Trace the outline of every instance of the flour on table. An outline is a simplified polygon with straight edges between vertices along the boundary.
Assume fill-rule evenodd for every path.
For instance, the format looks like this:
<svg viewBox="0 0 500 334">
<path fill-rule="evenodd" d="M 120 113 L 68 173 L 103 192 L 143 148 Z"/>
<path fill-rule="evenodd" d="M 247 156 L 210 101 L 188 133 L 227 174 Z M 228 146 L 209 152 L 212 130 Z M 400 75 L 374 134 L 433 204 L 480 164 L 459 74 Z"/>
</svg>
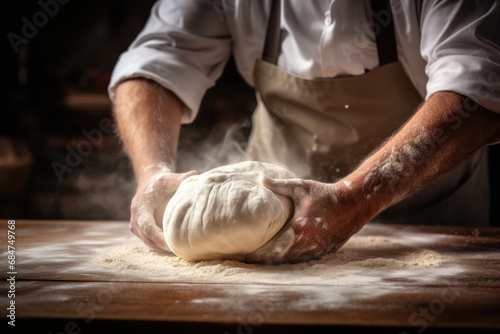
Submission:
<svg viewBox="0 0 500 334">
<path fill-rule="evenodd" d="M 168 246 L 175 254 L 184 259 L 194 261 L 220 259 L 244 260 L 246 255 L 258 249 L 268 242 L 284 225 L 292 215 L 292 204 L 289 198 L 274 193 L 260 184 L 263 177 L 287 179 L 296 178 L 294 174 L 283 168 L 272 164 L 248 161 L 235 164 L 219 167 L 202 174 L 192 176 L 183 181 L 166 207 L 163 217 L 163 225 L 164 235 Z"/>
<path fill-rule="evenodd" d="M 186 261 L 174 255 L 170 255 L 152 250 L 139 242 L 107 250 L 106 253 L 93 260 L 93 265 L 102 269 L 112 270 L 117 273 L 125 272 L 129 276 L 146 277 L 150 280 L 177 282 L 236 283 L 298 284 L 337 285 L 359 283 L 368 284 L 376 282 L 380 283 L 382 279 L 398 273 L 407 279 L 432 279 L 432 270 L 441 266 L 446 262 L 442 256 L 434 251 L 406 246 L 382 237 L 362 236 L 353 236 L 340 251 L 330 254 L 319 260 L 296 264 L 269 265 L 253 264 L 229 260 L 218 260 L 195 262 Z"/>
</svg>

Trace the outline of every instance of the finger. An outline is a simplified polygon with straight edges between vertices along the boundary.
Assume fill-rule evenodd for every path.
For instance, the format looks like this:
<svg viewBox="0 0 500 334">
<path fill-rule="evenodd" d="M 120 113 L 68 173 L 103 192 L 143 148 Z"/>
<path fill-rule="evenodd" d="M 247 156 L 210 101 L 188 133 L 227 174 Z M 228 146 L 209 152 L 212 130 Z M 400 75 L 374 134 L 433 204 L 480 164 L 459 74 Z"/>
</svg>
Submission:
<svg viewBox="0 0 500 334">
<path fill-rule="evenodd" d="M 195 170 L 192 171 L 184 173 L 173 174 L 172 176 L 168 176 L 162 175 L 161 177 L 162 181 L 167 183 L 166 193 L 174 193 L 178 188 L 183 181 L 190 177 L 198 174 L 199 173 Z"/>
<path fill-rule="evenodd" d="M 298 263 L 311 260 L 320 258 L 327 253 L 323 247 L 319 244 L 312 242 L 308 241 L 306 237 L 302 235 L 300 236 L 296 236 L 295 240 L 293 244 L 287 252 L 283 254 L 274 255 L 263 260 L 266 263 L 270 264 L 291 263 Z"/>
<path fill-rule="evenodd" d="M 165 251 L 171 252 L 165 240 L 163 232 L 157 225 L 147 225 L 143 230 L 143 235 L 149 240 L 157 246 L 153 248 L 158 248 Z"/>
<path fill-rule="evenodd" d="M 170 251 L 169 247 L 168 247 L 164 238 L 162 229 L 158 226 L 157 226 L 153 216 L 149 210 L 144 211 L 138 215 L 137 220 L 138 231 L 142 240 L 149 246 L 152 247 L 146 240 L 150 241 L 157 246 L 152 248 L 158 248 L 163 250 Z"/>
<path fill-rule="evenodd" d="M 197 175 L 198 175 L 198 172 L 195 170 L 190 171 L 185 173 L 182 173 L 177 175 L 178 179 L 178 184 L 179 184 L 186 179 L 192 176 Z"/>
<path fill-rule="evenodd" d="M 183 173 L 183 175 L 187 175 L 187 177 L 195 175 L 198 175 L 199 174 L 197 170 L 193 170 Z"/>
<path fill-rule="evenodd" d="M 163 251 L 157 244 L 145 237 L 141 230 L 137 227 L 137 223 L 136 225 L 135 221 L 131 220 L 129 227 L 131 232 L 135 235 L 146 245 L 151 248 L 158 250 Z"/>
<path fill-rule="evenodd" d="M 274 263 L 276 260 L 277 262 L 286 261 L 287 254 L 291 249 L 294 244 L 295 240 L 295 234 L 292 228 L 288 228 L 280 232 L 272 239 L 262 247 L 252 253 L 248 254 L 246 260 L 251 263 L 268 261 L 272 259 Z"/>
<path fill-rule="evenodd" d="M 160 247 L 154 242 L 146 237 L 141 233 L 142 234 L 138 234 L 138 236 L 143 243 L 150 248 L 159 251 L 165 252 L 165 250 Z"/>
<path fill-rule="evenodd" d="M 305 185 L 301 179 L 272 179 L 267 177 L 263 177 L 262 184 L 267 188 L 277 194 L 283 195 L 288 197 L 295 201 L 300 201 L 306 194 L 306 189 Z"/>
</svg>

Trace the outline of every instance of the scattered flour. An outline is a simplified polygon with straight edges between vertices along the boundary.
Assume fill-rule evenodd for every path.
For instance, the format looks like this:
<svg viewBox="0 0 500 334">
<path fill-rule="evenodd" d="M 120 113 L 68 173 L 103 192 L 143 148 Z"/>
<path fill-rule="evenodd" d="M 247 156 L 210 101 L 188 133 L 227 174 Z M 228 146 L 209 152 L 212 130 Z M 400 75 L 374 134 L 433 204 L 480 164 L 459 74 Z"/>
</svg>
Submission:
<svg viewBox="0 0 500 334">
<path fill-rule="evenodd" d="M 427 280 L 443 274 L 432 271 L 446 263 L 444 257 L 434 251 L 406 246 L 382 237 L 364 236 L 354 236 L 339 252 L 330 254 L 319 260 L 296 264 L 271 265 L 251 264 L 236 261 L 220 260 L 190 262 L 173 255 L 157 252 L 138 242 L 109 249 L 92 260 L 92 265 L 102 270 L 107 270 L 132 276 L 167 282 L 239 283 L 254 284 L 252 283 L 281 284 L 338 285 L 360 283 L 383 283 L 389 279 L 399 279 L 393 273 L 400 273 L 401 278 L 409 282 L 418 281 L 420 276 L 425 276 Z"/>
</svg>

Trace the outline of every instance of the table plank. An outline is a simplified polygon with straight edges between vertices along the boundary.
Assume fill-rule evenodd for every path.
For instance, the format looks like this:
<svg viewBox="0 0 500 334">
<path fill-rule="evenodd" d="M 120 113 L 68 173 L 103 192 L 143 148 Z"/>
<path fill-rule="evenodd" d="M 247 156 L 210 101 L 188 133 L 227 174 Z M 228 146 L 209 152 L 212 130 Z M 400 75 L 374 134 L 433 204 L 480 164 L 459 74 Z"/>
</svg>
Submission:
<svg viewBox="0 0 500 334">
<path fill-rule="evenodd" d="M 498 322 L 500 290 L 495 288 L 475 287 L 414 287 L 410 293 L 405 287 L 380 287 L 387 290 L 383 298 L 375 300 L 367 299 L 347 303 L 335 301 L 335 297 L 345 293 L 345 288 L 340 286 L 302 288 L 295 286 L 279 286 L 251 285 L 244 288 L 236 284 L 135 283 L 129 282 L 59 282 L 22 281 L 19 285 L 20 295 L 17 302 L 20 306 L 18 315 L 23 318 L 35 317 L 50 318 L 183 321 L 190 322 L 241 323 L 250 325 L 271 324 L 298 324 L 404 326 L 418 326 L 461 327 L 498 328 Z"/>
<path fill-rule="evenodd" d="M 463 270 L 455 275 L 445 275 L 429 282 L 396 275 L 383 278 L 369 284 L 362 280 L 329 285 L 291 284 L 284 282 L 247 284 L 192 283 L 152 276 L 134 276 L 129 273 L 92 267 L 87 264 L 91 259 L 107 249 L 136 242 L 136 238 L 130 233 L 126 222 L 80 221 L 33 221 L 21 220 L 16 222 L 17 288 L 17 316 L 21 319 L 53 318 L 80 319 L 137 320 L 207 322 L 240 324 L 250 324 L 255 321 L 267 324 L 306 324 L 422 327 L 424 323 L 430 327 L 500 328 L 500 228 L 482 228 L 423 226 L 367 225 L 359 235 L 385 237 L 413 246 L 433 250 L 450 259 L 450 265 L 458 265 Z M 6 259 L 7 237 L 0 237 L 2 256 Z M 8 278 L 5 262 L 1 261 L 1 279 Z M 0 233 L 6 236 L 6 224 L 1 224 Z M 2 305 L 7 296 L 1 295 Z"/>
<path fill-rule="evenodd" d="M 36 280 L 111 281 L 142 281 L 185 282 L 185 277 L 177 279 L 171 276 L 137 273 L 109 268 L 97 267 L 92 260 L 110 249 L 120 246 L 136 244 L 138 240 L 129 230 L 126 222 L 82 221 L 18 221 L 16 225 L 16 247 L 18 278 Z M 462 227 L 368 225 L 357 235 L 366 236 L 381 236 L 409 246 L 421 247 L 438 252 L 448 259 L 448 265 L 442 267 L 443 276 L 437 284 L 446 285 L 484 285 L 490 287 L 500 287 L 500 228 L 489 228 L 477 229 Z M 400 285 L 423 285 L 421 281 L 413 281 L 404 276 L 396 277 L 390 278 Z M 3 258 L 7 257 L 6 238 L 0 238 L 2 242 L 0 248 Z M 1 262 L 0 279 L 7 278 L 6 262 Z M 461 272 L 454 275 L 445 272 L 453 266 L 461 268 Z M 367 273 L 366 281 L 373 282 L 379 272 Z M 2 224 L 0 233 L 6 237 L 6 224 Z M 424 285 L 435 285 L 435 281 Z"/>
</svg>

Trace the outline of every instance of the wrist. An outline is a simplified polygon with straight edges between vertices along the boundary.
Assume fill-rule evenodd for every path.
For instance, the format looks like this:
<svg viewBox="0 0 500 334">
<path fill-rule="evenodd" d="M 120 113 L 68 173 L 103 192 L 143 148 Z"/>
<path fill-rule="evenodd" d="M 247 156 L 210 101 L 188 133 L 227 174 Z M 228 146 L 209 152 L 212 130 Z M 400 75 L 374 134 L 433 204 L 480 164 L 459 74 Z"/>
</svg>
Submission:
<svg viewBox="0 0 500 334">
<path fill-rule="evenodd" d="M 152 162 L 147 164 L 143 164 L 135 168 L 136 174 L 136 178 L 139 185 L 144 182 L 148 179 L 155 175 L 175 173 L 175 165 L 173 164 L 162 161 L 158 162 Z"/>
<path fill-rule="evenodd" d="M 340 208 L 350 208 L 355 216 L 355 221 L 360 227 L 370 220 L 383 210 L 380 199 L 377 195 L 366 191 L 364 183 L 362 179 L 349 175 L 336 183 L 339 195 L 338 198 Z"/>
</svg>

